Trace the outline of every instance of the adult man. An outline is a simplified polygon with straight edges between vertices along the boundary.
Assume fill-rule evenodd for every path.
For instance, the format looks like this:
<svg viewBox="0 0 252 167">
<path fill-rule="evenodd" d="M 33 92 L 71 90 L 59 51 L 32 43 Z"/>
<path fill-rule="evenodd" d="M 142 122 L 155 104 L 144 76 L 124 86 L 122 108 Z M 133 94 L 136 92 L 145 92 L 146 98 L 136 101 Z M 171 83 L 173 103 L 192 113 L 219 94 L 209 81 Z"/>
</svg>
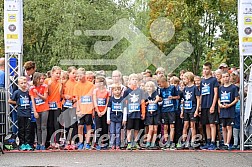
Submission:
<svg viewBox="0 0 252 167">
<path fill-rule="evenodd" d="M 219 67 L 219 69 L 221 69 L 223 73 L 226 72 L 228 72 L 229 68 L 227 64 L 225 63 L 221 63 Z"/>
</svg>

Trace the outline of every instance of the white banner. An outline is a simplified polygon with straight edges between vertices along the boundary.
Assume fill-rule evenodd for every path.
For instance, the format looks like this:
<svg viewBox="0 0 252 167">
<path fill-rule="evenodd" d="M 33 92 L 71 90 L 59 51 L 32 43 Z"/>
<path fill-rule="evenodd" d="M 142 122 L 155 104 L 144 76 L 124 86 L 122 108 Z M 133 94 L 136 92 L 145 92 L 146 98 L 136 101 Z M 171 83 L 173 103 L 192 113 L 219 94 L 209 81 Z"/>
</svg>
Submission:
<svg viewBox="0 0 252 167">
<path fill-rule="evenodd" d="M 4 0 L 4 33 L 5 49 L 5 53 L 22 53 L 23 39 L 23 4 L 22 0 Z"/>
</svg>

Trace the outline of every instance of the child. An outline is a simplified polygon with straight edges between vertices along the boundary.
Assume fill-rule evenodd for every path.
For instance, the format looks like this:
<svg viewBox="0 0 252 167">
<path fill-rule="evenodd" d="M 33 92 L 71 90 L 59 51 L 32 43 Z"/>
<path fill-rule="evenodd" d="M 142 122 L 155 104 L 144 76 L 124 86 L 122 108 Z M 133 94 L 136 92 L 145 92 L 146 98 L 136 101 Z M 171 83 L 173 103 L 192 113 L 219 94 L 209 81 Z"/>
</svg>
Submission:
<svg viewBox="0 0 252 167">
<path fill-rule="evenodd" d="M 236 86 L 230 83 L 230 74 L 226 72 L 222 74 L 222 76 L 224 85 L 219 88 L 219 97 L 218 102 L 220 109 L 220 117 L 222 125 L 222 129 L 224 142 L 224 147 L 222 148 L 226 149 L 231 150 L 230 142 L 232 135 L 232 126 L 234 125 L 235 111 L 235 105 L 238 101 L 238 90 Z"/>
<path fill-rule="evenodd" d="M 106 79 L 102 76 L 98 76 L 95 80 L 95 87 L 93 94 L 93 99 L 95 110 L 95 116 L 96 134 L 96 149 L 98 150 L 102 149 L 101 148 L 102 141 L 99 141 L 99 140 L 103 135 L 107 135 L 108 133 L 107 116 L 106 112 L 109 98 L 109 92 L 106 88 Z M 107 147 L 108 145 L 107 141 L 105 141 L 104 146 Z"/>
<path fill-rule="evenodd" d="M 63 87 L 63 102 L 62 100 L 63 107 L 63 111 L 67 110 L 68 109 L 72 109 L 67 111 L 69 112 L 68 113 L 64 113 L 64 118 L 65 124 L 67 121 L 70 125 L 70 128 L 69 126 L 65 127 L 66 132 L 66 136 L 69 141 L 67 141 L 67 144 L 64 149 L 67 150 L 74 150 L 75 148 L 74 141 L 72 141 L 72 139 L 77 133 L 77 122 L 73 123 L 76 119 L 76 106 L 75 102 L 78 100 L 74 97 L 73 93 L 73 89 L 76 84 L 77 84 L 76 77 L 76 71 L 77 71 L 76 67 L 73 66 L 69 67 L 67 71 L 68 79 L 65 83 Z M 69 135 L 70 130 L 71 130 L 71 134 Z"/>
<path fill-rule="evenodd" d="M 95 79 L 95 74 L 91 71 L 86 71 L 86 77 L 87 81 L 94 83 Z"/>
<path fill-rule="evenodd" d="M 178 77 L 174 76 L 170 78 L 170 81 L 171 85 L 174 85 L 178 93 L 179 99 L 176 100 L 175 107 L 174 105 L 176 115 L 175 126 L 175 133 L 174 142 L 178 144 L 177 145 L 179 148 L 179 144 L 178 141 L 181 136 L 182 136 L 183 126 L 183 122 L 180 116 L 181 114 L 181 101 L 183 98 L 183 85 L 180 84 L 180 81 Z M 181 90 L 182 88 L 182 92 Z"/>
<path fill-rule="evenodd" d="M 119 84 L 113 84 L 112 87 L 113 96 L 109 99 L 107 114 L 107 124 L 111 125 L 110 126 L 110 142 L 111 148 L 113 151 L 116 147 L 116 151 L 120 149 L 121 129 L 122 124 L 125 125 L 127 120 L 127 110 L 124 104 L 123 98 L 121 95 L 121 85 Z"/>
<path fill-rule="evenodd" d="M 169 148 L 172 150 L 176 149 L 175 148 L 174 138 L 175 132 L 175 123 L 176 119 L 175 108 L 176 99 L 178 99 L 179 98 L 178 93 L 174 85 L 172 85 L 168 86 L 167 79 L 166 77 L 161 77 L 159 80 L 161 89 L 160 91 L 160 95 L 162 99 L 161 118 L 161 122 L 164 126 L 164 136 L 165 144 L 164 149 Z M 168 141 L 168 125 L 170 125 L 170 144 Z"/>
<path fill-rule="evenodd" d="M 38 141 L 37 143 L 36 150 L 45 150 L 45 145 L 47 134 L 47 127 L 48 113 L 49 107 L 47 98 L 48 96 L 48 89 L 47 85 L 43 84 L 44 80 L 42 77 L 43 77 L 41 73 L 35 72 L 33 77 L 33 85 L 30 89 L 30 93 L 29 93 L 31 97 L 34 114 L 35 118 L 36 118 L 37 130 L 37 137 Z"/>
<path fill-rule="evenodd" d="M 233 143 L 232 149 L 238 149 L 240 134 L 240 100 L 238 100 L 237 104 L 236 102 L 235 117 L 234 122 L 233 131 L 234 145 Z"/>
<path fill-rule="evenodd" d="M 79 81 L 74 87 L 73 94 L 77 99 L 77 104 L 76 113 L 79 120 L 78 121 L 78 135 L 79 137 L 78 150 L 82 150 L 84 148 L 83 139 L 83 135 L 84 125 L 86 125 L 86 129 L 87 133 L 85 149 L 87 150 L 91 149 L 90 141 L 91 135 L 91 126 L 93 122 L 94 108 L 92 95 L 93 95 L 94 86 L 92 82 L 87 81 L 84 68 L 79 68 L 77 71 L 77 75 L 79 79 Z"/>
<path fill-rule="evenodd" d="M 131 74 L 129 77 L 129 88 L 124 92 L 124 96 L 123 97 L 125 98 L 127 106 L 127 127 L 126 125 L 127 131 L 127 142 L 128 140 L 127 150 L 131 150 L 133 146 L 134 149 L 140 149 L 140 147 L 137 142 L 138 140 L 137 136 L 140 129 L 140 125 L 141 119 L 144 120 L 145 118 L 145 103 L 143 95 L 143 91 L 139 88 L 138 87 L 138 75 L 136 74 Z M 131 141 L 132 133 L 134 129 L 134 142 L 132 145 Z"/>
<path fill-rule="evenodd" d="M 47 127 L 47 133 L 48 131 L 47 137 L 47 141 L 51 142 L 50 143 L 50 147 L 49 145 L 48 149 L 59 149 L 59 143 L 60 133 L 55 131 L 60 130 L 60 125 L 58 120 L 61 113 L 61 107 L 62 109 L 61 103 L 62 89 L 62 85 L 60 81 L 61 73 L 61 68 L 57 66 L 54 66 L 51 71 L 51 78 L 45 81 L 45 85 L 46 83 L 48 86 L 48 95 L 49 111 Z M 51 136 L 54 134 L 56 136 Z M 53 139 L 54 141 L 50 140 Z"/>
<path fill-rule="evenodd" d="M 155 86 L 155 83 L 151 81 L 148 81 L 145 85 L 145 94 L 146 100 L 145 98 L 146 105 L 146 109 L 147 113 L 146 114 L 145 125 L 149 126 L 148 127 L 148 132 L 146 148 L 153 148 L 155 147 L 155 143 L 157 136 L 158 125 L 160 124 L 158 109 L 157 102 L 158 104 L 159 98 L 158 93 Z"/>
<path fill-rule="evenodd" d="M 191 142 L 191 147 L 195 148 L 194 147 L 195 143 L 196 131 L 195 125 L 196 119 L 198 115 L 199 106 L 200 98 L 200 93 L 198 89 L 194 84 L 194 74 L 191 72 L 185 72 L 183 76 L 183 81 L 186 86 L 183 91 L 184 99 L 183 109 L 181 113 L 181 118 L 185 119 L 184 120 L 183 136 L 182 143 L 182 149 L 183 147 L 187 137 L 187 132 L 190 125 L 192 135 Z"/>
<path fill-rule="evenodd" d="M 212 64 L 208 62 L 203 65 L 203 74 L 204 78 L 202 80 L 200 85 L 201 99 L 201 123 L 206 126 L 206 129 L 207 141 L 205 145 L 200 148 L 202 149 L 215 150 L 216 148 L 215 140 L 216 138 L 216 125 L 219 123 L 218 112 L 217 102 L 218 98 L 218 86 L 219 86 L 218 82 L 216 78 L 212 77 L 211 73 L 212 65 Z"/>
<path fill-rule="evenodd" d="M 20 145 L 19 149 L 23 151 L 26 150 L 32 150 L 32 149 L 29 143 L 30 143 L 30 126 L 31 120 L 30 122 L 31 117 L 31 113 L 30 100 L 29 92 L 27 89 L 27 81 L 26 77 L 19 77 L 18 79 L 18 83 L 19 89 L 15 91 L 11 97 L 8 102 L 11 104 L 16 105 L 17 105 L 18 126 L 19 131 L 18 132 L 19 141 Z"/>
</svg>

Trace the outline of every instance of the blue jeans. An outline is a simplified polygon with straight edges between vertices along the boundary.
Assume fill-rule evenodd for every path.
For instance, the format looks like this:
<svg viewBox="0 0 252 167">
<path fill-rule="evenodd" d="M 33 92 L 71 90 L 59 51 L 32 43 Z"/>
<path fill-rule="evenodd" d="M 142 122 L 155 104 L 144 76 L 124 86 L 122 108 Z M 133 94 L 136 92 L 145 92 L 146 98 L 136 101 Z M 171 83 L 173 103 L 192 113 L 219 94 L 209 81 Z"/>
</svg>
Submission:
<svg viewBox="0 0 252 167">
<path fill-rule="evenodd" d="M 121 136 L 120 137 L 121 133 L 121 129 L 122 123 L 120 122 L 118 123 L 111 121 L 110 126 L 110 145 L 112 146 L 116 146 L 114 145 L 119 146 L 120 146 L 120 142 Z"/>
</svg>

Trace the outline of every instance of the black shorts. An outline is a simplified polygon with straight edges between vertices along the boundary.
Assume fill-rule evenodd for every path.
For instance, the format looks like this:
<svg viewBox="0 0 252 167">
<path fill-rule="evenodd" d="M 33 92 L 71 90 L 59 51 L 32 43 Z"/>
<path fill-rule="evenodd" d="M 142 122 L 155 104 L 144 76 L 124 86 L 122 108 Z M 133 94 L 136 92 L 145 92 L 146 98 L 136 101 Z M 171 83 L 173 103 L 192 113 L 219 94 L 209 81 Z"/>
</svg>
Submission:
<svg viewBox="0 0 252 167">
<path fill-rule="evenodd" d="M 140 130 L 140 121 L 142 120 L 138 119 L 134 119 L 128 118 L 126 127 L 128 131 L 129 130 L 133 130 L 132 129 L 136 130 Z"/>
<path fill-rule="evenodd" d="M 202 125 L 211 124 L 219 124 L 219 117 L 218 112 L 217 110 L 213 111 L 215 112 L 211 114 L 210 111 L 210 109 L 201 109 L 201 121 Z"/>
<path fill-rule="evenodd" d="M 194 117 L 194 113 L 184 113 L 184 117 L 183 120 L 185 121 L 196 122 L 197 118 L 198 117 Z"/>
<path fill-rule="evenodd" d="M 234 119 L 232 118 L 221 118 L 220 121 L 222 125 L 222 127 L 231 126 L 235 125 L 234 124 Z"/>
<path fill-rule="evenodd" d="M 79 118 L 78 125 L 92 125 L 93 123 L 92 114 L 87 114 L 83 116 L 84 117 Z"/>
<path fill-rule="evenodd" d="M 171 124 L 175 124 L 176 116 L 175 112 L 163 112 L 161 115 L 161 123 L 166 125 Z"/>
<path fill-rule="evenodd" d="M 149 126 L 147 125 L 159 125 L 160 123 L 160 117 L 158 113 L 157 115 L 153 116 L 147 116 L 145 119 L 145 123 L 144 121 L 145 125 Z"/>
</svg>

